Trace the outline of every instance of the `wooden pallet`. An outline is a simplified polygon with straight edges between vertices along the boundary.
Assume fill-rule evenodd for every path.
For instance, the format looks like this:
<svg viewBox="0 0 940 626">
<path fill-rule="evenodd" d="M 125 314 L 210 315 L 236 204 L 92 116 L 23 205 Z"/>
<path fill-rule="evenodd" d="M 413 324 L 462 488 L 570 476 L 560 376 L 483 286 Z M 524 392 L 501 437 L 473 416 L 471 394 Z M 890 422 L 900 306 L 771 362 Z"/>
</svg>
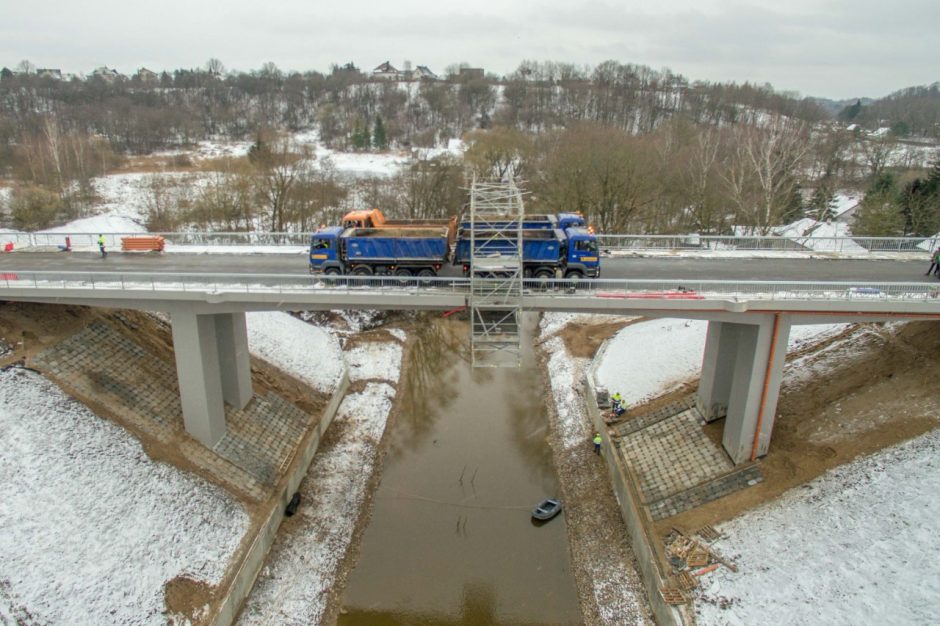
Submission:
<svg viewBox="0 0 940 626">
<path fill-rule="evenodd" d="M 702 567 L 709 564 L 710 558 L 709 550 L 697 545 L 689 552 L 686 558 L 686 562 L 689 567 Z"/>
<path fill-rule="evenodd" d="M 669 587 L 661 587 L 660 592 L 661 596 L 666 603 L 670 605 L 681 605 L 686 603 L 687 601 L 681 589 Z"/>
<path fill-rule="evenodd" d="M 706 541 L 711 542 L 715 541 L 720 538 L 720 533 L 710 525 L 706 525 L 696 531 L 699 536 Z"/>
<path fill-rule="evenodd" d="M 680 571 L 675 577 L 675 582 L 678 588 L 683 591 L 688 591 L 693 589 L 698 586 L 699 582 L 697 578 L 693 576 L 687 571 Z"/>
</svg>

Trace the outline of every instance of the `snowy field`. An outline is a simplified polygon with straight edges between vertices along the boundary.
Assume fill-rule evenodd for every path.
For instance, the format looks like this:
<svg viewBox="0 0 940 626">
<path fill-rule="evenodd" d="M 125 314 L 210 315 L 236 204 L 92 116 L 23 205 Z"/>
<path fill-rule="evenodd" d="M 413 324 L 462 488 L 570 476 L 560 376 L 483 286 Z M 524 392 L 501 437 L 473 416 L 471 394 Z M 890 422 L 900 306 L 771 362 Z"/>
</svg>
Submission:
<svg viewBox="0 0 940 626">
<path fill-rule="evenodd" d="M 843 465 L 796 489 L 791 490 L 772 503 L 746 513 L 718 528 L 726 536 L 714 545 L 720 553 L 733 559 L 739 568 L 737 575 L 723 567 L 704 577 L 696 606 L 698 623 L 742 625 L 765 623 L 771 615 L 778 624 L 935 624 L 940 603 L 940 562 L 934 553 L 940 509 L 940 431 L 935 430 L 919 438 Z"/>
<path fill-rule="evenodd" d="M 239 504 L 226 492 L 189 473 L 150 460 L 137 440 L 115 424 L 99 418 L 43 377 L 24 370 L 0 372 L 0 542 L 0 624 L 111 624 L 116 625 L 167 624 L 164 608 L 164 583 L 182 574 L 211 585 L 219 583 L 230 558 L 248 528 L 249 518 Z"/>
</svg>

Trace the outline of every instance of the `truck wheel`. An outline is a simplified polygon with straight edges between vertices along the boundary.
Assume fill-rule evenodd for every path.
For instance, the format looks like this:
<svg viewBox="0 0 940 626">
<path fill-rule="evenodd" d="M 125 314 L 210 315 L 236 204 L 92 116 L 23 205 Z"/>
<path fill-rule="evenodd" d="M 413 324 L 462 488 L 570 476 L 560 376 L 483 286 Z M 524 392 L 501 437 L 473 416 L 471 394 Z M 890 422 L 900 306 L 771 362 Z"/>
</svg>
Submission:
<svg viewBox="0 0 940 626">
<path fill-rule="evenodd" d="M 550 269 L 546 268 L 541 268 L 536 270 L 534 276 L 539 279 L 554 278 L 554 271 Z"/>
<path fill-rule="evenodd" d="M 399 268 L 394 271 L 394 275 L 398 278 L 397 283 L 402 286 L 407 286 L 414 283 L 411 279 L 412 275 L 411 269 L 403 268 Z"/>
<path fill-rule="evenodd" d="M 572 270 L 567 272 L 565 277 L 572 282 L 568 287 L 569 292 L 572 292 L 578 289 L 583 287 L 582 282 L 584 278 L 583 273 L 577 270 Z"/>
<path fill-rule="evenodd" d="M 428 268 L 423 268 L 417 272 L 417 277 L 425 279 L 418 282 L 423 286 L 427 286 L 431 284 L 430 278 L 436 277 L 436 273 L 432 269 Z"/>
<path fill-rule="evenodd" d="M 368 266 L 364 266 L 360 265 L 355 267 L 350 271 L 353 276 L 362 276 L 360 277 L 370 276 L 373 274 L 372 269 Z M 371 285 L 371 281 L 361 280 L 354 280 L 349 283 L 350 286 L 367 287 Z"/>
</svg>

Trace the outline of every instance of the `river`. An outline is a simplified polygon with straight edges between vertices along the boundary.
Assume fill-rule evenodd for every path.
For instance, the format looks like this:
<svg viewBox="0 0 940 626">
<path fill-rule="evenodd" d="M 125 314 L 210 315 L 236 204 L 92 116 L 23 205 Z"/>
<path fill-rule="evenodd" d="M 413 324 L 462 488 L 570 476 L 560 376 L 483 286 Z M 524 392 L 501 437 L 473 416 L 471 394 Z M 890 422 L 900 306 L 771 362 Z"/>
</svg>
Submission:
<svg viewBox="0 0 940 626">
<path fill-rule="evenodd" d="M 528 313 L 521 369 L 474 369 L 469 362 L 467 322 L 431 316 L 418 324 L 410 366 L 405 373 L 399 398 L 400 413 L 388 432 L 389 453 L 385 460 L 371 518 L 361 541 L 359 559 L 348 579 L 338 623 L 345 626 L 407 624 L 577 624 L 581 622 L 564 523 L 564 513 L 541 525 L 531 520 L 530 511 L 539 500 L 560 493 L 547 440 L 548 423 L 538 369 L 530 344 L 536 317 Z"/>
</svg>

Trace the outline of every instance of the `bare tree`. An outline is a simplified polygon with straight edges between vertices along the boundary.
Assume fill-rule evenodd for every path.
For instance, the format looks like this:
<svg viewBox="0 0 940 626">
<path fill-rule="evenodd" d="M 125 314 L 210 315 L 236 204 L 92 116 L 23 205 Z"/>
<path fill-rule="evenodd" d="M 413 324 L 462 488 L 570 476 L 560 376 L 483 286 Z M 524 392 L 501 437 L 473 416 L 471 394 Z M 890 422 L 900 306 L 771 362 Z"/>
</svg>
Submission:
<svg viewBox="0 0 940 626">
<path fill-rule="evenodd" d="M 274 135 L 270 133 L 260 133 L 248 156 L 249 160 L 255 168 L 258 194 L 266 208 L 271 232 L 283 231 L 285 224 L 285 209 L 296 184 L 309 172 L 311 155 L 308 147 L 295 145 L 288 137 Z"/>
<path fill-rule="evenodd" d="M 225 71 L 225 67 L 221 60 L 213 57 L 208 60 L 205 65 L 206 71 L 212 75 L 220 77 L 224 75 Z"/>
<path fill-rule="evenodd" d="M 800 167 L 809 147 L 806 125 L 800 121 L 782 116 L 773 116 L 764 124 L 738 125 L 731 134 L 732 150 L 731 162 L 725 173 L 725 178 L 731 197 L 737 208 L 739 222 L 752 227 L 765 236 L 786 211 L 798 187 Z"/>
<path fill-rule="evenodd" d="M 549 140 L 540 177 L 533 185 L 533 193 L 539 205 L 550 211 L 581 211 L 603 232 L 623 232 L 642 224 L 645 211 L 653 205 L 659 194 L 656 172 L 656 159 L 648 138 L 634 137 L 617 128 L 595 124 L 579 124 Z"/>
<path fill-rule="evenodd" d="M 495 128 L 487 131 L 481 130 L 473 131 L 465 137 L 465 143 L 469 146 L 464 156 L 465 161 L 473 173 L 484 179 L 504 180 L 509 176 L 525 179 L 530 161 L 533 157 L 534 145 L 531 137 L 517 130 L 508 128 Z"/>
<path fill-rule="evenodd" d="M 897 143 L 895 138 L 889 135 L 879 137 L 873 137 L 866 139 L 861 142 L 861 153 L 868 167 L 869 180 L 873 180 L 879 177 L 883 173 L 889 162 L 891 156 L 897 147 Z"/>
</svg>

